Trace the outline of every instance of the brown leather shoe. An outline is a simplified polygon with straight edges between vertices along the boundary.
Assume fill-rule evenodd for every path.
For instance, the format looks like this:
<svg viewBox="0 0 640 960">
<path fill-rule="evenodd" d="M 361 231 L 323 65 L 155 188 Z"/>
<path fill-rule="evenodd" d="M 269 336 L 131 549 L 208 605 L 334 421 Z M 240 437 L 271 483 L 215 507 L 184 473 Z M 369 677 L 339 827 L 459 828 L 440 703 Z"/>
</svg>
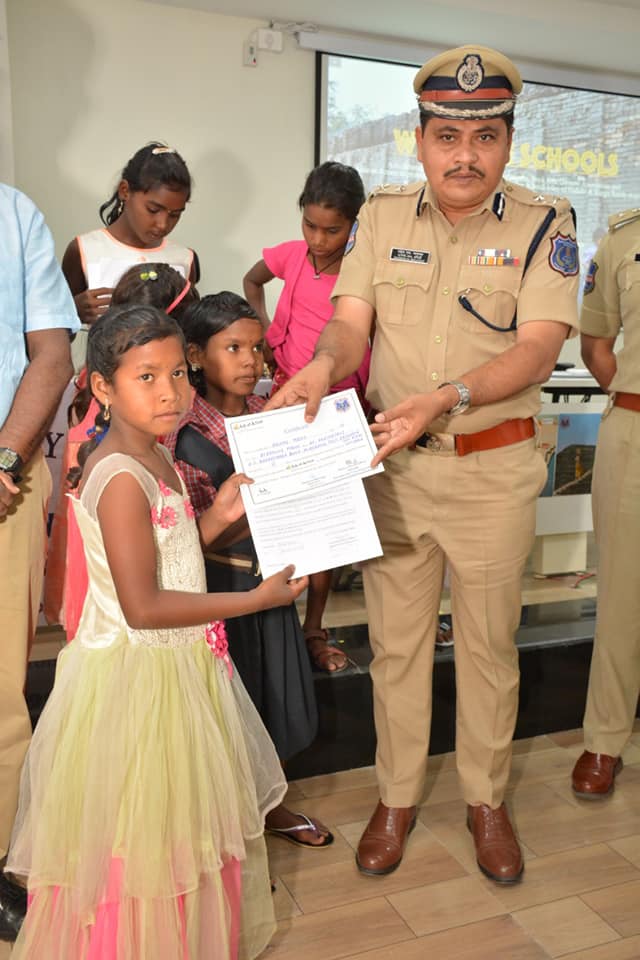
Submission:
<svg viewBox="0 0 640 960">
<path fill-rule="evenodd" d="M 504 802 L 498 809 L 494 810 L 487 805 L 468 806 L 467 825 L 473 837 L 478 865 L 481 871 L 490 879 L 503 884 L 518 882 L 522 875 L 524 867 L 521 851 L 510 822 Z"/>
<path fill-rule="evenodd" d="M 369 875 L 384 875 L 392 872 L 400 865 L 408 837 L 416 824 L 416 806 L 405 808 L 387 807 L 380 800 L 359 842 L 356 858 L 357 867 L 363 873 Z"/>
<path fill-rule="evenodd" d="M 572 789 L 577 796 L 583 799 L 596 800 L 603 799 L 613 793 L 615 776 L 622 770 L 623 765 L 621 757 L 613 757 L 608 755 L 584 751 L 576 763 L 572 773 Z"/>
</svg>

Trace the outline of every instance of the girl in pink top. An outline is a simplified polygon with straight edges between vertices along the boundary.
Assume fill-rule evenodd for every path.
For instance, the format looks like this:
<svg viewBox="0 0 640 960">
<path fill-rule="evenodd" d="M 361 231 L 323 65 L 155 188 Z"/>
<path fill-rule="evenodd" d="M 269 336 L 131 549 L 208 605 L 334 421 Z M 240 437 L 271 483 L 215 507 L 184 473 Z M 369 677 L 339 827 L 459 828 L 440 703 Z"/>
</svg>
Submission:
<svg viewBox="0 0 640 960">
<path fill-rule="evenodd" d="M 275 364 L 274 391 L 311 360 L 318 337 L 333 314 L 331 298 L 343 256 L 348 254 L 357 225 L 356 218 L 365 196 L 362 180 L 354 168 L 335 162 L 325 162 L 310 172 L 298 202 L 302 215 L 303 240 L 289 241 L 263 251 L 263 256 L 244 277 L 244 294 L 260 317 L 266 330 L 266 340 L 273 353 Z M 310 655 L 318 668 L 335 673 L 346 668 L 349 660 L 344 652 L 328 643 L 328 635 L 321 625 L 331 580 L 331 570 L 310 576 L 306 615 L 303 627 Z M 354 387 L 364 405 L 370 355 L 368 351 L 358 371 L 334 386 L 332 392 Z M 285 281 L 272 322 L 266 311 L 264 288 L 275 276 Z"/>
</svg>

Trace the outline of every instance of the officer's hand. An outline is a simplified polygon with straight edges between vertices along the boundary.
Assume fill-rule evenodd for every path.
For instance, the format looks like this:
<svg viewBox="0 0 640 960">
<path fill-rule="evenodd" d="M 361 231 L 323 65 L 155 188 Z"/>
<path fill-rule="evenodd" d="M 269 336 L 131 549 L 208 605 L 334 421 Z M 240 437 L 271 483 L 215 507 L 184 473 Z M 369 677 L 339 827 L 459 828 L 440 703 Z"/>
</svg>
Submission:
<svg viewBox="0 0 640 960">
<path fill-rule="evenodd" d="M 11 507 L 15 496 L 19 494 L 20 490 L 9 475 L 3 471 L 0 471 L 0 520 L 3 520 Z"/>
<path fill-rule="evenodd" d="M 79 294 L 74 297 L 77 311 L 80 319 L 83 324 L 91 325 L 108 309 L 111 303 L 112 289 L 103 287 L 85 291 Z"/>
<path fill-rule="evenodd" d="M 305 420 L 310 423 L 315 419 L 321 400 L 329 391 L 330 385 L 329 368 L 325 359 L 317 357 L 308 364 L 281 387 L 269 400 L 265 406 L 265 410 L 277 409 L 298 404 L 305 403 Z"/>
<path fill-rule="evenodd" d="M 435 393 L 413 395 L 392 408 L 377 414 L 371 428 L 378 451 L 371 464 L 373 468 L 388 456 L 403 448 L 412 446 L 434 420 L 444 412 L 442 397 Z"/>
</svg>

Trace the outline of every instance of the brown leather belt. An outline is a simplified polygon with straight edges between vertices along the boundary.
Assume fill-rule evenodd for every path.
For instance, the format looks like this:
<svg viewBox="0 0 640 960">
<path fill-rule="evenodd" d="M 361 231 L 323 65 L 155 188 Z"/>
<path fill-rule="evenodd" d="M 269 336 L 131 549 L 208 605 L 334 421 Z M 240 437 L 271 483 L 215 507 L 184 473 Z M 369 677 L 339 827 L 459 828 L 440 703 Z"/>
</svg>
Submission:
<svg viewBox="0 0 640 960">
<path fill-rule="evenodd" d="M 462 456 L 514 444 L 535 437 L 535 420 L 531 417 L 524 419 L 512 419 L 485 430 L 470 434 L 458 434 L 454 435 L 425 433 L 416 441 L 416 445 L 434 451 L 454 451 L 458 456 Z"/>
<path fill-rule="evenodd" d="M 207 551 L 204 553 L 205 559 L 212 562 L 245 570 L 255 576 L 260 576 L 260 571 L 259 562 L 253 560 L 251 557 L 226 554 L 219 554 Z"/>
<path fill-rule="evenodd" d="M 640 412 L 640 394 L 624 392 L 616 392 L 614 397 L 613 404 L 620 407 L 637 412 Z"/>
</svg>

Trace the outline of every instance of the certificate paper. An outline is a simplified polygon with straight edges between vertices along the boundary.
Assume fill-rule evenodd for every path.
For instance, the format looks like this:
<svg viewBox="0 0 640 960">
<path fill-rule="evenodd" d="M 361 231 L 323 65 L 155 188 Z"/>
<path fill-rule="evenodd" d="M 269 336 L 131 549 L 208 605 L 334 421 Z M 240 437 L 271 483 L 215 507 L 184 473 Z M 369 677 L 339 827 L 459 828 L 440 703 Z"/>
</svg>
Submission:
<svg viewBox="0 0 640 960">
<path fill-rule="evenodd" d="M 361 478 L 383 471 L 382 465 L 372 470 L 369 463 L 377 451 L 355 391 L 351 389 L 324 398 L 317 417 L 311 425 L 304 421 L 304 405 L 226 420 L 227 433 L 236 471 L 247 473 L 255 482 L 241 488 L 247 516 L 263 575 L 267 577 L 291 563 L 295 565 L 295 577 L 382 555 L 382 551 Z"/>
<path fill-rule="evenodd" d="M 243 486 L 242 491 L 247 516 L 263 577 L 268 577 L 290 563 L 295 564 L 295 577 L 301 576 L 381 555 L 382 550 L 361 479 L 353 479 L 334 487 L 322 487 L 312 494 L 255 506 L 248 495 L 251 487 Z"/>
<path fill-rule="evenodd" d="M 303 404 L 248 416 L 228 418 L 225 422 L 233 460 L 237 471 L 245 473 L 255 481 L 248 491 L 253 504 L 272 502 L 303 494 L 320 487 L 331 486 L 350 478 L 367 476 L 383 471 L 382 464 L 372 470 L 370 463 L 376 453 L 376 447 L 355 391 L 351 389 L 324 397 L 314 423 L 305 423 Z"/>
</svg>

